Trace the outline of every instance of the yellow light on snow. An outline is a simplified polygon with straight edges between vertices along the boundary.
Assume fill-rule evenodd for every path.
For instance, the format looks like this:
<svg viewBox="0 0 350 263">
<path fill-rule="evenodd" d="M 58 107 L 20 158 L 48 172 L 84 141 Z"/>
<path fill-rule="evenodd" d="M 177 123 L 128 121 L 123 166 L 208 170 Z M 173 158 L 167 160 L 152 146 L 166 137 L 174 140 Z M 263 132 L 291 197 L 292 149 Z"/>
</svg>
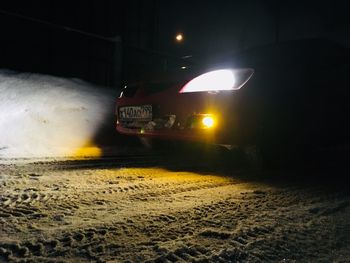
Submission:
<svg viewBox="0 0 350 263">
<path fill-rule="evenodd" d="M 74 156 L 74 157 L 78 159 L 83 158 L 93 158 L 100 157 L 102 154 L 102 150 L 98 147 L 94 145 L 88 144 L 85 146 L 81 147 L 75 151 Z"/>
<path fill-rule="evenodd" d="M 202 123 L 206 128 L 210 128 L 213 127 L 215 122 L 213 117 L 209 116 L 207 116 L 202 119 Z"/>
</svg>

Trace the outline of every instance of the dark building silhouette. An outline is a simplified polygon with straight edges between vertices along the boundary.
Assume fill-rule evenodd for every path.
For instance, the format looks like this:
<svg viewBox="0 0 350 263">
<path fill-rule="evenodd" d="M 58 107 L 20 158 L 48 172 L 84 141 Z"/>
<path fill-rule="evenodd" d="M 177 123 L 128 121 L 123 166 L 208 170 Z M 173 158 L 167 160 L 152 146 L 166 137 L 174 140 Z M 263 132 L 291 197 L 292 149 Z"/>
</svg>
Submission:
<svg viewBox="0 0 350 263">
<path fill-rule="evenodd" d="M 49 74 L 68 77 L 80 78 L 98 84 L 110 86 L 119 86 L 123 77 L 130 75 L 127 67 L 122 67 L 122 63 L 127 63 L 129 68 L 139 64 L 135 59 L 134 53 L 145 53 L 155 48 L 155 41 L 157 37 L 157 0 L 140 0 L 124 1 L 102 0 L 66 1 L 51 0 L 21 1 L 5 1 L 0 4 L 0 68 L 13 70 Z"/>
</svg>

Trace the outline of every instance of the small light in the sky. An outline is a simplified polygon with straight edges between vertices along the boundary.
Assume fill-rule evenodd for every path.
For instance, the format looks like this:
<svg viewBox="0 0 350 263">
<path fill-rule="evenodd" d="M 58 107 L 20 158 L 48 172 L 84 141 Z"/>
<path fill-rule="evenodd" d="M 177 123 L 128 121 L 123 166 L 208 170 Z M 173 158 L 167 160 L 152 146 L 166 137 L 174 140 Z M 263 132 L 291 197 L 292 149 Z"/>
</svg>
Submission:
<svg viewBox="0 0 350 263">
<path fill-rule="evenodd" d="M 182 42 L 183 40 L 183 35 L 180 33 L 178 33 L 175 38 L 176 38 L 177 43 L 178 42 Z"/>
<path fill-rule="evenodd" d="M 186 66 L 182 66 L 181 69 L 184 70 L 188 68 Z"/>
</svg>

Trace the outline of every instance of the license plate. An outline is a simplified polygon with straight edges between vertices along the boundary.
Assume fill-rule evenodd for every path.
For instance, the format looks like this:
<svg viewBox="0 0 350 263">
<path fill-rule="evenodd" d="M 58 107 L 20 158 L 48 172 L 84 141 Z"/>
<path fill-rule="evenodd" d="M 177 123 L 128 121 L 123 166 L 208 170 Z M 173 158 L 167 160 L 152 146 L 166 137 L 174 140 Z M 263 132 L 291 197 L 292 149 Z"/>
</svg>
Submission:
<svg viewBox="0 0 350 263">
<path fill-rule="evenodd" d="M 139 106 L 128 106 L 120 107 L 119 110 L 119 114 L 120 120 L 125 120 L 123 121 L 132 120 L 143 120 L 147 121 L 148 120 L 152 120 L 152 105 L 143 105 Z"/>
</svg>

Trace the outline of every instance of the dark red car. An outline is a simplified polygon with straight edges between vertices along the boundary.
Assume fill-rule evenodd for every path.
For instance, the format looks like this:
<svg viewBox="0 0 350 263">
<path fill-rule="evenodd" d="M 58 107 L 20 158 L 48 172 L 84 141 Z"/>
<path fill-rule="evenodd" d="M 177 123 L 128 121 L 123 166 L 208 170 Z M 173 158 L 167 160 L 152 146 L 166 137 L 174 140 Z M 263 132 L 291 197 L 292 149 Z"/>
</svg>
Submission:
<svg viewBox="0 0 350 263">
<path fill-rule="evenodd" d="M 217 69 L 197 75 L 184 72 L 164 76 L 155 80 L 136 83 L 126 86 L 121 93 L 117 101 L 117 131 L 124 134 L 164 139 L 187 140 L 201 141 L 220 144 L 231 144 L 232 135 L 239 133 L 235 99 L 241 89 L 245 89 L 246 84 L 253 75 L 254 70 L 249 68 L 245 69 L 225 69 Z"/>
</svg>

